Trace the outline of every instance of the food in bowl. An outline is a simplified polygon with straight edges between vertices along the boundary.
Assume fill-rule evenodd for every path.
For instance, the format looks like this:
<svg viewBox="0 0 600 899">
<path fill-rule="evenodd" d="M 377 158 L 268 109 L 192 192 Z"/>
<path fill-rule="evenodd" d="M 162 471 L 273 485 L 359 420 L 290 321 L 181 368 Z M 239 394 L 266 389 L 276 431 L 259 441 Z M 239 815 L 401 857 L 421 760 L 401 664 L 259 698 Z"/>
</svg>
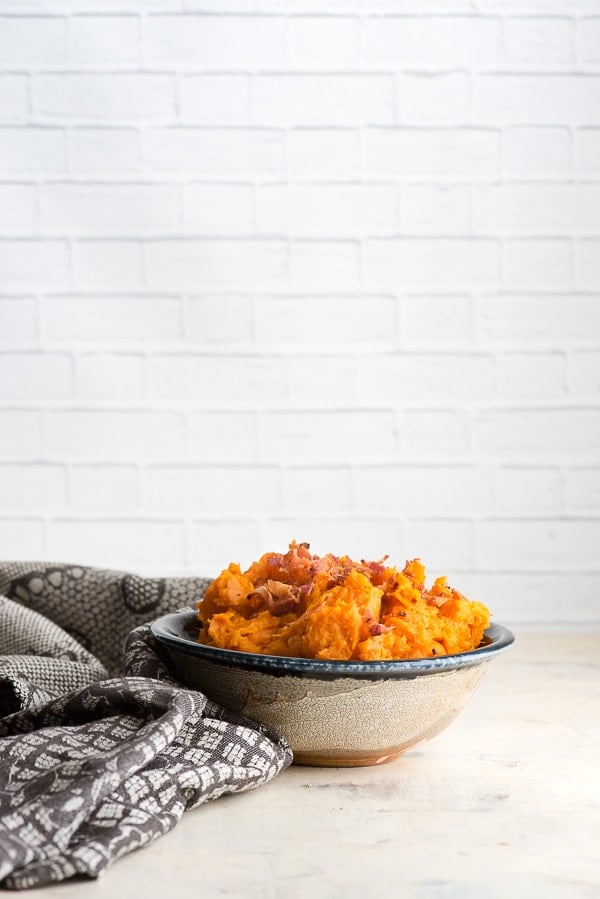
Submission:
<svg viewBox="0 0 600 899">
<path fill-rule="evenodd" d="M 178 680 L 231 710 L 274 728 L 288 740 L 297 764 L 336 766 L 373 765 L 391 760 L 413 746 L 438 734 L 456 717 L 474 691 L 491 660 L 515 640 L 511 632 L 500 624 L 489 624 L 489 610 L 448 586 L 442 577 L 426 588 L 424 567 L 419 560 L 408 561 L 402 570 L 386 564 L 385 558 L 377 562 L 355 562 L 347 556 L 313 555 L 308 544 L 291 543 L 286 553 L 266 553 L 245 571 L 232 562 L 209 586 L 196 609 L 167 615 L 152 624 L 153 633 L 165 648 Z"/>
<path fill-rule="evenodd" d="M 348 556 L 311 554 L 309 544 L 292 541 L 286 553 L 267 552 L 244 572 L 237 563 L 230 563 L 211 584 L 197 606 L 200 623 L 199 642 L 219 648 L 277 656 L 322 660 L 361 661 L 408 660 L 458 654 L 478 647 L 490 622 L 490 612 L 482 603 L 470 600 L 448 585 L 443 577 L 437 578 L 431 587 L 426 586 L 425 569 L 419 559 L 408 561 L 402 569 L 386 565 L 387 557 L 377 561 L 354 561 Z"/>
</svg>

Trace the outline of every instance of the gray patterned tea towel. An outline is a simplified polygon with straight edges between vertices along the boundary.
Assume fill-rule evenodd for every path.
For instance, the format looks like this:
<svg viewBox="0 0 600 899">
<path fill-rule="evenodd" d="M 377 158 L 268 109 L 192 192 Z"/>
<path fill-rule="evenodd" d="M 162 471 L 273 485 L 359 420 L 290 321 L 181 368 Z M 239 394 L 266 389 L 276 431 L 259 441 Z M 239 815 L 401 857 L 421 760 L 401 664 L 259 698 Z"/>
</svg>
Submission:
<svg viewBox="0 0 600 899">
<path fill-rule="evenodd" d="M 164 613 L 193 605 L 209 582 L 196 578 L 150 579 L 83 566 L 40 563 L 0 563 L 0 886 L 16 889 L 33 887 L 79 875 L 97 877 L 119 856 L 148 844 L 174 827 L 185 810 L 226 793 L 246 790 L 268 781 L 291 762 L 291 752 L 285 741 L 269 729 L 225 711 L 198 692 L 184 688 L 171 676 L 147 622 Z"/>
</svg>

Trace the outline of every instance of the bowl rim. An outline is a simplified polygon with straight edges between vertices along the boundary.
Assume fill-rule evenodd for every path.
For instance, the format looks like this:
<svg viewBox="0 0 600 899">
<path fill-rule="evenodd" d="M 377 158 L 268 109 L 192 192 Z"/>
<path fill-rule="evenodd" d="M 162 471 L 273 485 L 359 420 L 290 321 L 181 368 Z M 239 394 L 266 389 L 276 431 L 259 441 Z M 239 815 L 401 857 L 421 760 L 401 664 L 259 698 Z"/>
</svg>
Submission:
<svg viewBox="0 0 600 899">
<path fill-rule="evenodd" d="M 491 623 L 484 633 L 485 642 L 475 649 L 456 654 L 408 660 L 352 661 L 325 660 L 260 654 L 221 648 L 198 643 L 191 635 L 198 620 L 196 611 L 192 609 L 167 614 L 151 622 L 151 631 L 156 639 L 170 649 L 222 666 L 263 672 L 275 675 L 288 675 L 326 679 L 349 676 L 360 679 L 411 678 L 443 671 L 450 671 L 474 666 L 486 662 L 510 646 L 515 640 L 514 634 L 505 626 L 495 622 Z"/>
</svg>

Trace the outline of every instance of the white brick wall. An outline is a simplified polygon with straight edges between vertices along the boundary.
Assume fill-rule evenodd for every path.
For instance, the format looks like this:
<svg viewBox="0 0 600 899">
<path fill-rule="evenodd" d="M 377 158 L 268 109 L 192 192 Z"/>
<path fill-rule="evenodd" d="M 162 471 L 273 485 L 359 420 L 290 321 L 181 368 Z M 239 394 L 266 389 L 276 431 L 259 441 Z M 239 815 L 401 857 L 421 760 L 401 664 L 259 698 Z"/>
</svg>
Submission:
<svg viewBox="0 0 600 899">
<path fill-rule="evenodd" d="M 322 0 L 0 0 L 0 556 L 74 559 L 153 572 L 217 572 L 230 558 L 244 562 L 293 538 L 310 540 L 316 549 L 403 559 L 420 554 L 434 574 L 445 573 L 509 624 L 585 624 L 600 619 L 600 0 L 479 0 Z"/>
</svg>

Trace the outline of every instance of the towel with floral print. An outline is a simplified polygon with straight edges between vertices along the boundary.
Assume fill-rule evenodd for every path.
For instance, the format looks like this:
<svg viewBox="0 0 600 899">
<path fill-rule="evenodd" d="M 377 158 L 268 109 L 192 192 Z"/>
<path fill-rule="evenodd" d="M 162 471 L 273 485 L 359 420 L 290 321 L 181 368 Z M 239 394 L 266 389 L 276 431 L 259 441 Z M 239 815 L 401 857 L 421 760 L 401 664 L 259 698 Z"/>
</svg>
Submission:
<svg viewBox="0 0 600 899">
<path fill-rule="evenodd" d="M 142 578 L 119 572 L 81 566 L 0 562 L 0 886 L 15 889 L 38 886 L 79 875 L 97 878 L 117 857 L 145 845 L 172 829 L 186 810 L 226 793 L 246 790 L 268 781 L 291 762 L 291 752 L 285 741 L 268 728 L 224 710 L 197 691 L 184 688 L 172 676 L 147 622 L 165 613 L 193 605 L 209 582 L 199 578 Z"/>
</svg>

